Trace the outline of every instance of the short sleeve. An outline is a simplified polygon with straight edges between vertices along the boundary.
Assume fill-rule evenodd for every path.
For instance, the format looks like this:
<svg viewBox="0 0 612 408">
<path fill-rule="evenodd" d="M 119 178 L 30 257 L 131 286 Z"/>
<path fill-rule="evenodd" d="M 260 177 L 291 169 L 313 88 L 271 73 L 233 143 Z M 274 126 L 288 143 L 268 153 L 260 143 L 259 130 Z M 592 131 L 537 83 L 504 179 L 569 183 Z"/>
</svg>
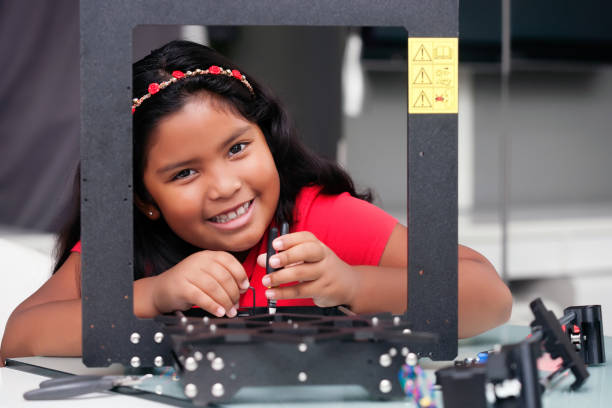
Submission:
<svg viewBox="0 0 612 408">
<path fill-rule="evenodd" d="M 75 245 L 71 250 L 70 252 L 76 252 L 81 253 L 81 241 L 78 241 Z"/>
<path fill-rule="evenodd" d="M 354 197 L 347 193 L 343 193 L 339 195 L 326 195 L 320 194 L 315 197 L 309 212 L 307 224 L 311 224 L 305 229 L 312 231 L 316 236 L 336 253 L 342 260 L 351 265 L 378 265 L 392 231 L 397 223 L 397 219 L 378 207 L 366 201 Z"/>
</svg>

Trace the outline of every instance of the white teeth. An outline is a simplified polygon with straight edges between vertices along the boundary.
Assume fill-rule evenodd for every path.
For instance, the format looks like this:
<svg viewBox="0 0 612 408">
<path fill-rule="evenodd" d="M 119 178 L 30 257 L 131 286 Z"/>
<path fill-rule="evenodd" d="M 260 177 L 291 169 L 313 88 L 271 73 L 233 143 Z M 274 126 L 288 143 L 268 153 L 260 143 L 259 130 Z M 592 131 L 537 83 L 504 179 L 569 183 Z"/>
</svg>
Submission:
<svg viewBox="0 0 612 408">
<path fill-rule="evenodd" d="M 244 204 L 235 211 L 231 211 L 225 214 L 224 214 L 217 216 L 211 218 L 211 221 L 218 223 L 225 223 L 234 219 L 246 213 L 250 205 L 250 202 L 247 202 Z"/>
</svg>

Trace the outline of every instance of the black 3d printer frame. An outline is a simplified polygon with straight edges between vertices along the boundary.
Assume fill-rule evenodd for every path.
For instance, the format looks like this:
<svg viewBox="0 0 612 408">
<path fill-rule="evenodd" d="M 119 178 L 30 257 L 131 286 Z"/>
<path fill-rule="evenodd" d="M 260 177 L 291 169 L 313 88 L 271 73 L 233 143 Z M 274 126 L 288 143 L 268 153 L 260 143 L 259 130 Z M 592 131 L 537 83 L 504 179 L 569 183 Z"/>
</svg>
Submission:
<svg viewBox="0 0 612 408">
<path fill-rule="evenodd" d="M 105 366 L 117 362 L 126 365 L 151 367 L 158 356 L 171 361 L 170 336 L 160 336 L 161 326 L 153 319 L 139 319 L 133 315 L 133 220 L 131 92 L 132 74 L 132 29 L 139 24 L 350 26 L 400 26 L 406 29 L 408 37 L 458 37 L 458 0 L 390 0 L 380 4 L 365 0 L 313 0 L 306 2 L 283 0 L 236 0 L 226 3 L 208 0 L 183 0 L 179 2 L 158 0 L 108 0 L 104 2 L 80 0 L 81 63 L 81 206 L 83 361 L 88 366 Z M 407 112 L 408 126 L 408 310 L 402 318 L 411 322 L 413 330 L 429 332 L 439 335 L 439 343 L 419 345 L 411 351 L 436 359 L 453 359 L 457 350 L 457 114 L 411 114 Z"/>
</svg>

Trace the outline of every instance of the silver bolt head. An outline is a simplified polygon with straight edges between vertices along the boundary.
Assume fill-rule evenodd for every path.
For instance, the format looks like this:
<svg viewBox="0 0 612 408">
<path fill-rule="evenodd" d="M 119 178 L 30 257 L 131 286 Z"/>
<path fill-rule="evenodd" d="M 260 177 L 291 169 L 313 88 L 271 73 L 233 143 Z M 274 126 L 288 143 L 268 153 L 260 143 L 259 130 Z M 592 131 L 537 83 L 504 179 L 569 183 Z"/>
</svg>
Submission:
<svg viewBox="0 0 612 408">
<path fill-rule="evenodd" d="M 308 376 L 307 375 L 305 372 L 300 372 L 298 375 L 298 379 L 300 382 L 304 382 L 307 381 Z"/>
<path fill-rule="evenodd" d="M 397 349 L 395 347 L 391 347 L 389 350 L 389 354 L 391 357 L 395 357 L 397 354 Z"/>
<path fill-rule="evenodd" d="M 393 323 L 396 327 L 397 326 L 400 324 L 401 318 L 398 316 L 394 316 L 393 319 Z"/>
<path fill-rule="evenodd" d="M 406 357 L 409 353 L 409 349 L 406 347 L 402 347 L 401 352 L 402 356 Z"/>
<path fill-rule="evenodd" d="M 379 385 L 379 390 L 383 393 L 389 393 L 392 389 L 392 383 L 387 379 L 382 379 Z"/>
<path fill-rule="evenodd" d="M 198 365 L 196 361 L 193 357 L 186 357 L 184 365 L 186 370 L 191 371 L 195 371 L 198 367 Z"/>
<path fill-rule="evenodd" d="M 211 363 L 211 368 L 216 371 L 219 371 L 223 369 L 224 367 L 224 362 L 222 358 L 221 357 L 217 357 L 213 359 Z"/>
<path fill-rule="evenodd" d="M 160 356 L 156 356 L 154 360 L 154 365 L 157 367 L 162 367 L 164 363 L 163 358 Z"/>
<path fill-rule="evenodd" d="M 206 356 L 207 360 L 212 361 L 216 356 L 216 354 L 212 351 L 208 352 L 207 352 Z"/>
<path fill-rule="evenodd" d="M 208 319 L 210 318 L 206 316 L 204 317 L 203 318 L 203 322 L 204 324 L 208 324 L 210 319 Z"/>
<path fill-rule="evenodd" d="M 130 341 L 134 344 L 138 344 L 140 340 L 141 337 L 139 333 L 133 332 L 130 337 Z"/>
<path fill-rule="evenodd" d="M 220 383 L 216 383 L 212 386 L 211 390 L 211 394 L 215 397 L 218 398 L 223 396 L 224 394 L 224 386 Z"/>
<path fill-rule="evenodd" d="M 188 333 L 192 333 L 194 329 L 194 326 L 191 324 L 190 324 L 186 326 L 186 332 Z"/>
<path fill-rule="evenodd" d="M 389 354 L 385 353 L 380 355 L 379 362 L 382 367 L 388 367 L 391 365 L 392 361 L 391 357 Z"/>
<path fill-rule="evenodd" d="M 380 320 L 376 317 L 372 317 L 371 321 L 373 326 L 377 326 L 379 321 Z"/>
<path fill-rule="evenodd" d="M 307 351 L 308 347 L 307 344 L 303 343 L 301 343 L 298 345 L 298 349 L 300 352 L 304 352 Z"/>
<path fill-rule="evenodd" d="M 184 391 L 185 395 L 189 398 L 194 398 L 197 396 L 198 390 L 196 386 L 194 384 L 190 383 L 184 387 Z"/>
<path fill-rule="evenodd" d="M 140 363 L 140 358 L 137 356 L 133 356 L 130 361 L 130 365 L 135 368 L 140 367 L 141 361 Z"/>
<path fill-rule="evenodd" d="M 198 351 L 195 351 L 194 354 L 194 358 L 197 360 L 195 361 L 200 361 L 203 359 L 203 355 L 202 352 Z"/>
<path fill-rule="evenodd" d="M 158 344 L 162 342 L 164 338 L 164 334 L 161 332 L 156 332 L 154 335 L 154 339 L 155 343 L 159 343 Z"/>
<path fill-rule="evenodd" d="M 414 366 L 417 364 L 418 360 L 418 358 L 416 354 L 414 353 L 408 353 L 408 354 L 406 357 L 406 364 L 411 365 L 409 366 Z"/>
</svg>

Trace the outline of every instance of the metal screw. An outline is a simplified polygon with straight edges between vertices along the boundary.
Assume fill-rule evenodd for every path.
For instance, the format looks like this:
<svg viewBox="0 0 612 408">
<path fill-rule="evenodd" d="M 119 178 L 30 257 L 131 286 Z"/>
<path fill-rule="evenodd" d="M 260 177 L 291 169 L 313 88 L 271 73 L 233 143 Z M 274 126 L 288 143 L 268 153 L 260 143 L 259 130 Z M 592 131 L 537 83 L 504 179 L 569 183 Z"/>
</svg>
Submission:
<svg viewBox="0 0 612 408">
<path fill-rule="evenodd" d="M 397 349 L 393 347 L 389 349 L 389 354 L 391 357 L 395 357 L 397 354 Z"/>
<path fill-rule="evenodd" d="M 134 356 L 130 361 L 131 366 L 135 368 L 139 367 L 140 365 L 140 358 L 136 356 Z"/>
<path fill-rule="evenodd" d="M 409 353 L 409 349 L 407 347 L 403 347 L 401 350 L 402 357 L 403 355 L 404 357 L 408 355 Z"/>
<path fill-rule="evenodd" d="M 212 360 L 211 366 L 213 370 L 218 371 L 222 370 L 224 367 L 224 362 L 222 358 L 221 357 L 217 357 Z"/>
<path fill-rule="evenodd" d="M 194 384 L 190 383 L 184 387 L 184 391 L 185 395 L 189 398 L 195 398 L 198 392 L 198 390 L 196 386 Z"/>
<path fill-rule="evenodd" d="M 216 356 L 214 352 L 211 351 L 206 354 L 206 356 L 207 360 L 212 361 L 215 357 Z"/>
<path fill-rule="evenodd" d="M 409 353 L 406 357 L 406 364 L 411 365 L 409 366 L 414 366 L 417 364 L 418 360 L 418 358 L 416 354 L 414 353 Z"/>
<path fill-rule="evenodd" d="M 304 372 L 300 372 L 298 375 L 298 380 L 301 382 L 305 382 L 307 379 L 307 374 Z"/>
<path fill-rule="evenodd" d="M 303 352 L 307 351 L 308 348 L 306 344 L 304 343 L 300 343 L 298 346 L 298 350 L 301 352 Z"/>
<path fill-rule="evenodd" d="M 382 354 L 379 359 L 379 362 L 382 367 L 388 367 L 391 365 L 392 361 L 390 355 L 385 353 L 386 354 Z"/>
<path fill-rule="evenodd" d="M 130 341 L 134 344 L 138 344 L 140 340 L 141 337 L 139 333 L 133 332 L 130 337 Z"/>
<path fill-rule="evenodd" d="M 292 327 L 295 329 L 297 329 L 299 327 L 298 323 L 293 323 Z"/>
<path fill-rule="evenodd" d="M 211 392 L 213 396 L 218 398 L 224 395 L 224 388 L 222 384 L 220 383 L 216 383 L 212 386 L 211 391 Z"/>
<path fill-rule="evenodd" d="M 160 343 L 162 342 L 164 338 L 164 334 L 161 332 L 156 332 L 154 335 L 154 340 L 156 343 Z"/>
<path fill-rule="evenodd" d="M 186 332 L 189 333 L 193 332 L 194 328 L 195 327 L 191 324 L 190 324 L 186 326 Z"/>
<path fill-rule="evenodd" d="M 394 326 L 398 326 L 399 325 L 401 320 L 399 316 L 394 316 L 393 321 Z"/>
<path fill-rule="evenodd" d="M 196 361 L 193 357 L 186 357 L 184 365 L 186 370 L 191 371 L 195 371 L 198 367 L 198 365 Z"/>
<path fill-rule="evenodd" d="M 411 330 L 406 328 L 407 329 L 403 329 L 402 333 L 405 334 L 411 334 L 412 332 Z"/>
<path fill-rule="evenodd" d="M 154 360 L 154 365 L 157 367 L 162 367 L 164 363 L 163 358 L 160 356 L 156 356 Z"/>
<path fill-rule="evenodd" d="M 183 316 L 180 320 L 182 324 L 186 324 L 187 322 L 187 317 Z"/>
<path fill-rule="evenodd" d="M 215 332 L 217 328 L 218 327 L 214 324 L 211 324 L 209 327 L 211 332 Z"/>
<path fill-rule="evenodd" d="M 195 361 L 200 361 L 203 359 L 203 355 L 202 352 L 198 351 L 195 351 L 194 354 L 194 358 L 197 360 Z"/>
<path fill-rule="evenodd" d="M 373 326 L 377 326 L 379 321 L 380 320 L 376 317 L 372 317 L 371 321 Z"/>
<path fill-rule="evenodd" d="M 389 380 L 385 379 L 384 379 L 380 381 L 379 388 L 382 393 L 389 393 L 392 389 L 392 384 Z"/>
<path fill-rule="evenodd" d="M 203 318 L 203 322 L 204 324 L 208 324 L 210 319 L 208 319 L 210 318 L 206 316 L 204 317 Z"/>
</svg>

